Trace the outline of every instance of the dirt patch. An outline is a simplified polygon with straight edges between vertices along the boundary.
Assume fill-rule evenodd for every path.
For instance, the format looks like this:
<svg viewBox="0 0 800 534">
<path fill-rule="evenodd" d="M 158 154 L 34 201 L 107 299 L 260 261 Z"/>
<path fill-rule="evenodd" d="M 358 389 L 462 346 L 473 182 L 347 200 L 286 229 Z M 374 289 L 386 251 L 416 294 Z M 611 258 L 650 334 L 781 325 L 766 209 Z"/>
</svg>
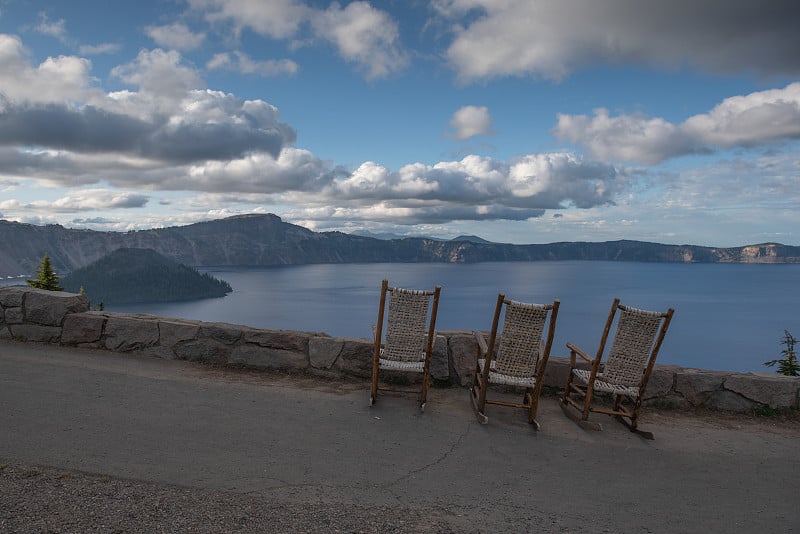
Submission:
<svg viewBox="0 0 800 534">
<path fill-rule="evenodd" d="M 761 415 L 736 413 L 697 408 L 685 410 L 652 408 L 648 407 L 642 410 L 642 422 L 670 425 L 674 426 L 690 424 L 730 430 L 740 430 L 750 432 L 765 432 L 783 435 L 792 435 L 800 437 L 800 411 L 789 411 L 772 415 Z"/>
<path fill-rule="evenodd" d="M 369 386 L 366 380 L 340 375 L 334 373 L 328 374 L 311 370 L 278 370 L 256 369 L 218 364 L 202 363 L 194 365 L 193 377 L 230 383 L 234 383 L 303 389 L 309 389 L 338 394 L 345 394 L 360 390 L 368 391 Z"/>
</svg>

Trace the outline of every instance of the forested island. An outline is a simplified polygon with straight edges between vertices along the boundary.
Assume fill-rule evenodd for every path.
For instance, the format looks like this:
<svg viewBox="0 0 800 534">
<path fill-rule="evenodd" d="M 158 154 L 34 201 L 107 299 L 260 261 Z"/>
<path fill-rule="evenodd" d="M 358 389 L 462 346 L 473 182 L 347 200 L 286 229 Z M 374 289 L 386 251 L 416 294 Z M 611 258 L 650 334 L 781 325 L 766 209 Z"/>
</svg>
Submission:
<svg viewBox="0 0 800 534">
<path fill-rule="evenodd" d="M 78 293 L 82 289 L 89 299 L 93 306 L 153 302 L 172 302 L 224 296 L 232 291 L 231 286 L 226 282 L 169 259 L 151 249 L 120 248 L 87 266 L 75 270 L 62 278 L 61 284 L 66 291 Z"/>
</svg>

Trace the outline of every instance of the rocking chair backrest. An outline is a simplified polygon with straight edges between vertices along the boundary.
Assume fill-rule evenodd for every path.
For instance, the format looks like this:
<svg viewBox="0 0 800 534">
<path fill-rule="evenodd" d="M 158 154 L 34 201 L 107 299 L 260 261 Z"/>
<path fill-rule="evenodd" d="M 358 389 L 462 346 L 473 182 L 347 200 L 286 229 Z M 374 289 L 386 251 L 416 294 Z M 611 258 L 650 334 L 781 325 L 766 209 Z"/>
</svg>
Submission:
<svg viewBox="0 0 800 534">
<path fill-rule="evenodd" d="M 493 361 L 495 370 L 500 373 L 517 377 L 531 378 L 535 376 L 542 345 L 542 335 L 549 310 L 552 306 L 522 303 L 514 301 L 506 301 L 506 309 L 503 326 L 498 349 Z"/>
<path fill-rule="evenodd" d="M 619 306 L 620 313 L 615 337 L 602 373 L 603 379 L 614 384 L 630 387 L 639 387 L 647 367 L 653 365 L 650 361 L 656 354 L 666 328 L 661 328 L 667 314 L 659 312 L 646 311 L 624 306 Z M 659 343 L 656 343 L 656 336 L 660 336 Z"/>
<path fill-rule="evenodd" d="M 425 343 L 428 327 L 427 322 L 431 299 L 434 295 L 433 291 L 410 290 L 392 287 L 389 291 L 389 314 L 387 323 L 386 342 L 382 357 L 386 359 L 405 362 L 416 362 L 424 359 Z"/>
</svg>

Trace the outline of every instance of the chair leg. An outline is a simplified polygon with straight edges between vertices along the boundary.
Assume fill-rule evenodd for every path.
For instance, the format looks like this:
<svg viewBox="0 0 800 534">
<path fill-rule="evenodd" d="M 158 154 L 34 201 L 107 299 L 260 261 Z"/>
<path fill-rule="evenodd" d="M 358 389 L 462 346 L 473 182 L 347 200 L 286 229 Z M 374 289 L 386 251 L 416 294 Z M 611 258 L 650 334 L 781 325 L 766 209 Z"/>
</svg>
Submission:
<svg viewBox="0 0 800 534">
<path fill-rule="evenodd" d="M 568 376 L 567 382 L 565 386 L 564 393 L 562 397 L 562 404 L 566 404 L 570 396 L 572 380 L 573 378 L 572 369 L 570 369 Z"/>
<path fill-rule="evenodd" d="M 377 365 L 373 364 L 372 380 L 370 400 L 370 406 L 374 405 L 377 401 L 378 385 L 378 370 L 379 370 Z"/>
<path fill-rule="evenodd" d="M 541 381 L 532 389 L 529 388 L 526 392 L 523 402 L 529 406 L 528 419 L 528 423 L 533 425 L 537 431 L 541 429 L 541 426 L 536 419 L 541 386 Z"/>
<path fill-rule="evenodd" d="M 571 392 L 572 372 L 569 377 L 562 402 L 562 409 L 567 415 L 578 423 L 580 427 L 596 430 L 602 430 L 601 424 L 590 422 L 588 420 L 591 410 L 591 403 L 593 395 L 593 389 L 588 385 L 583 393 L 583 405 L 581 408 L 570 396 Z M 568 410 L 569 406 L 580 412 L 580 417 Z"/>
<path fill-rule="evenodd" d="M 631 417 L 631 421 L 626 420 L 624 416 L 618 415 L 614 417 L 620 422 L 624 425 L 632 432 L 637 434 L 642 438 L 650 440 L 654 440 L 654 436 L 653 432 L 649 431 L 645 431 L 638 429 L 635 422 L 633 417 Z"/>
<path fill-rule="evenodd" d="M 591 411 L 591 405 L 593 394 L 593 389 L 592 384 L 588 384 L 585 391 L 584 402 L 584 407 L 582 411 L 582 420 L 587 422 Z"/>
<path fill-rule="evenodd" d="M 623 417 L 617 415 L 617 419 L 627 426 L 630 430 L 632 432 L 636 433 L 645 439 L 654 440 L 654 434 L 649 431 L 643 431 L 638 428 L 638 422 L 641 406 L 641 396 L 635 400 L 633 408 L 629 417 L 630 422 L 626 421 Z"/>
<path fill-rule="evenodd" d="M 583 397 L 583 406 L 581 406 L 571 397 L 572 389 L 572 373 L 570 370 L 570 375 L 567 382 L 562 400 L 560 403 L 562 410 L 567 417 L 571 419 L 582 428 L 590 430 L 601 431 L 603 426 L 599 423 L 588 420 L 591 405 L 590 405 L 592 393 L 591 388 L 587 387 Z"/>
<path fill-rule="evenodd" d="M 536 419 L 536 413 L 539 406 L 539 400 L 531 393 L 528 397 L 528 402 L 525 404 L 529 404 L 528 413 L 528 424 L 531 424 L 537 430 L 541 430 L 542 427 Z"/>
<path fill-rule="evenodd" d="M 482 382 L 480 371 L 480 366 L 477 366 L 475 375 L 473 380 L 473 384 L 470 390 L 470 398 L 478 420 L 482 424 L 488 424 L 488 417 L 484 414 L 485 406 L 485 399 L 486 397 L 485 386 Z"/>
<path fill-rule="evenodd" d="M 430 379 L 428 373 L 424 373 L 420 401 L 420 411 L 424 412 L 426 405 Z"/>
<path fill-rule="evenodd" d="M 638 427 L 638 420 L 640 412 L 641 406 L 641 396 L 636 398 L 632 412 L 631 422 L 634 429 Z"/>
<path fill-rule="evenodd" d="M 470 398 L 478 420 L 480 424 L 488 424 L 488 418 L 483 412 L 483 408 L 479 407 L 479 403 L 475 389 L 475 385 L 470 390 Z"/>
</svg>

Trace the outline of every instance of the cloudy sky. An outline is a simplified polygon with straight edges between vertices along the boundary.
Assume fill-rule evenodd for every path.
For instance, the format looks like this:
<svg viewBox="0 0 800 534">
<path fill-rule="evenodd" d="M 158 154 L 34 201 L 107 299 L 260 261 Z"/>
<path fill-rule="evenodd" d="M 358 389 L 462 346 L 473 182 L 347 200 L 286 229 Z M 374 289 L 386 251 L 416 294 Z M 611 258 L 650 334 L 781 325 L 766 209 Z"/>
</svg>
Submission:
<svg viewBox="0 0 800 534">
<path fill-rule="evenodd" d="M 800 4 L 795 0 L 673 0 L 667 3 L 620 0 L 398 0 L 366 1 L 256 0 L 70 1 L 0 0 L 0 219 L 116 231 L 178 225 L 244 213 L 271 213 L 312 229 L 452 237 L 470 233 L 498 242 L 527 243 L 626 239 L 722 246 L 767 242 L 800 243 Z"/>
</svg>

